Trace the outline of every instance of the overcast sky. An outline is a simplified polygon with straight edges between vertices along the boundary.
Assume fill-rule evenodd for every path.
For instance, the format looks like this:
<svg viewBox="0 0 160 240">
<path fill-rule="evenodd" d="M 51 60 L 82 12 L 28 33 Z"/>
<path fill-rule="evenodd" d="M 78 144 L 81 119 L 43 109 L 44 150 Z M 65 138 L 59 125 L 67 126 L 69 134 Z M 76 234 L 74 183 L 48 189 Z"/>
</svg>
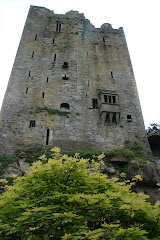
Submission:
<svg viewBox="0 0 160 240">
<path fill-rule="evenodd" d="M 104 23 L 108 23 L 112 24 L 112 27 L 116 29 L 122 26 L 124 30 L 129 50 L 138 90 L 143 114 L 145 125 L 147 126 L 151 123 L 155 122 L 160 124 L 160 109 L 159 105 L 160 91 L 160 13 L 160 0 L 100 0 L 96 1 L 92 0 L 63 0 L 59 1 L 53 0 L 0 0 L 0 108 L 2 103 L 13 64 L 23 29 L 30 5 L 43 6 L 52 10 L 58 14 L 63 14 L 70 10 L 77 10 L 81 13 L 84 13 L 85 17 L 94 25 L 99 28 Z"/>
</svg>

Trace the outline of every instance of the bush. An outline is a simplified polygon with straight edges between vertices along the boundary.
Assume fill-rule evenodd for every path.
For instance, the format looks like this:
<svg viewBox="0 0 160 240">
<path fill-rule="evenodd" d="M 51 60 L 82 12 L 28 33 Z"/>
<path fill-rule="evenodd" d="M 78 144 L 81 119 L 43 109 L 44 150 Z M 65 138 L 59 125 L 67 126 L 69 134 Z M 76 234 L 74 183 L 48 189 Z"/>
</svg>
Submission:
<svg viewBox="0 0 160 240">
<path fill-rule="evenodd" d="M 131 192 L 131 188 L 137 180 L 142 180 L 139 175 L 134 178 L 132 182 L 120 182 L 117 178 L 107 179 L 105 174 L 100 173 L 100 168 L 103 163 L 104 154 L 98 155 L 98 162 L 91 161 L 91 168 L 88 168 L 88 161 L 79 157 L 78 153 L 72 157 L 65 154 L 61 155 L 58 148 L 54 148 L 52 156 L 48 158 L 44 155 L 41 156 L 39 161 L 34 162 L 26 176 L 20 177 L 12 176 L 14 179 L 14 184 L 10 186 L 5 185 L 5 191 L 0 197 L 0 233 L 1 239 L 35 239 L 86 239 L 135 240 L 160 239 L 160 203 L 158 202 L 153 206 L 145 200 L 148 196 L 141 193 L 137 193 Z M 0 184 L 5 184 L 6 181 L 2 179 Z M 125 178 L 125 173 L 120 175 Z"/>
</svg>

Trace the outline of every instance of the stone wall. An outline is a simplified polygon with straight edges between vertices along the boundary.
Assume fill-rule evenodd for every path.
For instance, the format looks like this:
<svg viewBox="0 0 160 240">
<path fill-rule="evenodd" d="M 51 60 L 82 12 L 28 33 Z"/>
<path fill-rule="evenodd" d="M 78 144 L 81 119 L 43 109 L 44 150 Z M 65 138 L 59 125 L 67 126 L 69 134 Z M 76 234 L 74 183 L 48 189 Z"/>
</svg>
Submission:
<svg viewBox="0 0 160 240">
<path fill-rule="evenodd" d="M 144 148 L 150 151 L 144 128 L 143 120 L 135 81 L 123 29 L 113 29 L 110 24 L 103 24 L 100 28 L 96 28 L 81 14 L 75 11 L 68 12 L 64 15 L 54 14 L 54 12 L 42 7 L 31 6 L 29 12 L 24 29 L 17 53 L 2 107 L 0 127 L 1 131 L 0 142 L 0 154 L 14 154 L 17 149 L 38 148 L 50 148 L 54 146 L 59 146 L 64 151 L 75 151 L 85 149 L 93 150 L 96 149 L 102 149 L 109 150 L 117 148 L 123 148 L 126 141 L 130 140 L 134 142 L 138 140 Z"/>
</svg>

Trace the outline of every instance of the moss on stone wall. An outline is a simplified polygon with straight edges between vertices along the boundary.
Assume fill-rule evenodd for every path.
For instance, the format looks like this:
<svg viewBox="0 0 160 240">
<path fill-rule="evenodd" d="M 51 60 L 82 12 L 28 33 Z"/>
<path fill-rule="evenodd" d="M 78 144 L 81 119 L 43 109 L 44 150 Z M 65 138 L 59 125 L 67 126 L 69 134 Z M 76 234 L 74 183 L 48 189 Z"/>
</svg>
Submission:
<svg viewBox="0 0 160 240">
<path fill-rule="evenodd" d="M 45 106 L 46 107 L 41 107 L 37 106 L 35 110 L 35 113 L 46 112 L 50 115 L 57 114 L 63 116 L 70 117 L 67 115 L 71 114 L 69 113 L 71 112 L 63 111 L 56 109 L 49 108 Z"/>
</svg>

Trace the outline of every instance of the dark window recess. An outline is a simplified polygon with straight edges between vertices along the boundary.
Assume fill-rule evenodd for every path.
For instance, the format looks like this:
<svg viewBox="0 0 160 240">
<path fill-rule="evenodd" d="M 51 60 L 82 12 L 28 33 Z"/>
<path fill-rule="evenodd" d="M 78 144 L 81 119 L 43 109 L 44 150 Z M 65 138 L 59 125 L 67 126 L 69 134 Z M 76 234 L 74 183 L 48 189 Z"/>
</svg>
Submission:
<svg viewBox="0 0 160 240">
<path fill-rule="evenodd" d="M 108 96 L 106 95 L 104 95 L 104 102 L 108 102 Z"/>
<path fill-rule="evenodd" d="M 54 61 L 56 61 L 56 54 L 54 54 Z"/>
<path fill-rule="evenodd" d="M 108 96 L 109 100 L 109 103 L 112 103 L 112 97 L 110 96 Z"/>
<path fill-rule="evenodd" d="M 70 108 L 69 104 L 67 103 L 63 103 L 60 105 L 60 109 L 69 110 Z"/>
<path fill-rule="evenodd" d="M 108 112 L 106 115 L 105 123 L 106 121 L 107 124 L 110 123 L 110 116 Z"/>
<path fill-rule="evenodd" d="M 105 38 L 103 36 L 103 41 L 105 44 Z"/>
<path fill-rule="evenodd" d="M 55 40 L 54 37 L 52 42 L 54 45 L 55 41 Z"/>
<path fill-rule="evenodd" d="M 111 76 L 113 79 L 113 72 L 111 70 Z"/>
<path fill-rule="evenodd" d="M 113 123 L 117 124 L 116 115 L 116 113 L 113 113 L 112 122 Z"/>
<path fill-rule="evenodd" d="M 49 77 L 48 76 L 46 82 L 50 81 L 49 80 Z"/>
<path fill-rule="evenodd" d="M 46 141 L 46 145 L 49 145 L 49 135 L 50 131 L 51 130 L 47 129 Z"/>
<path fill-rule="evenodd" d="M 59 27 L 59 23 L 57 23 L 56 26 L 56 32 L 58 32 Z"/>
<path fill-rule="evenodd" d="M 61 22 L 57 22 L 56 27 L 56 32 L 61 32 Z"/>
<path fill-rule="evenodd" d="M 30 120 L 30 127 L 35 127 L 35 120 Z"/>
<path fill-rule="evenodd" d="M 98 99 L 92 99 L 92 106 L 94 109 L 98 109 Z"/>
<path fill-rule="evenodd" d="M 132 121 L 132 119 L 131 115 L 127 115 L 127 121 L 130 122 Z"/>
<path fill-rule="evenodd" d="M 105 122 L 108 124 L 116 124 L 116 126 L 119 122 L 120 117 L 119 113 L 115 113 L 109 112 L 106 114 L 106 117 Z"/>
<path fill-rule="evenodd" d="M 34 50 L 32 53 L 32 59 L 34 56 Z"/>
<path fill-rule="evenodd" d="M 63 64 L 63 68 L 68 68 L 68 62 L 64 62 Z"/>
<path fill-rule="evenodd" d="M 31 72 L 30 70 L 28 76 L 30 77 L 31 76 Z"/>
<path fill-rule="evenodd" d="M 116 96 L 112 96 L 112 102 L 115 103 L 116 103 Z"/>
<path fill-rule="evenodd" d="M 104 102 L 108 103 L 112 103 L 115 104 L 116 102 L 116 96 L 104 95 Z"/>
<path fill-rule="evenodd" d="M 28 92 L 28 86 L 26 89 L 26 95 Z"/>
<path fill-rule="evenodd" d="M 35 36 L 35 42 L 37 39 L 37 33 Z"/>
<path fill-rule="evenodd" d="M 68 80 L 70 78 L 66 76 L 66 74 L 61 78 L 64 80 Z"/>
<path fill-rule="evenodd" d="M 59 33 L 61 30 L 61 23 L 59 23 Z"/>
<path fill-rule="evenodd" d="M 45 92 L 42 93 L 42 98 L 46 97 L 45 96 Z"/>
</svg>

